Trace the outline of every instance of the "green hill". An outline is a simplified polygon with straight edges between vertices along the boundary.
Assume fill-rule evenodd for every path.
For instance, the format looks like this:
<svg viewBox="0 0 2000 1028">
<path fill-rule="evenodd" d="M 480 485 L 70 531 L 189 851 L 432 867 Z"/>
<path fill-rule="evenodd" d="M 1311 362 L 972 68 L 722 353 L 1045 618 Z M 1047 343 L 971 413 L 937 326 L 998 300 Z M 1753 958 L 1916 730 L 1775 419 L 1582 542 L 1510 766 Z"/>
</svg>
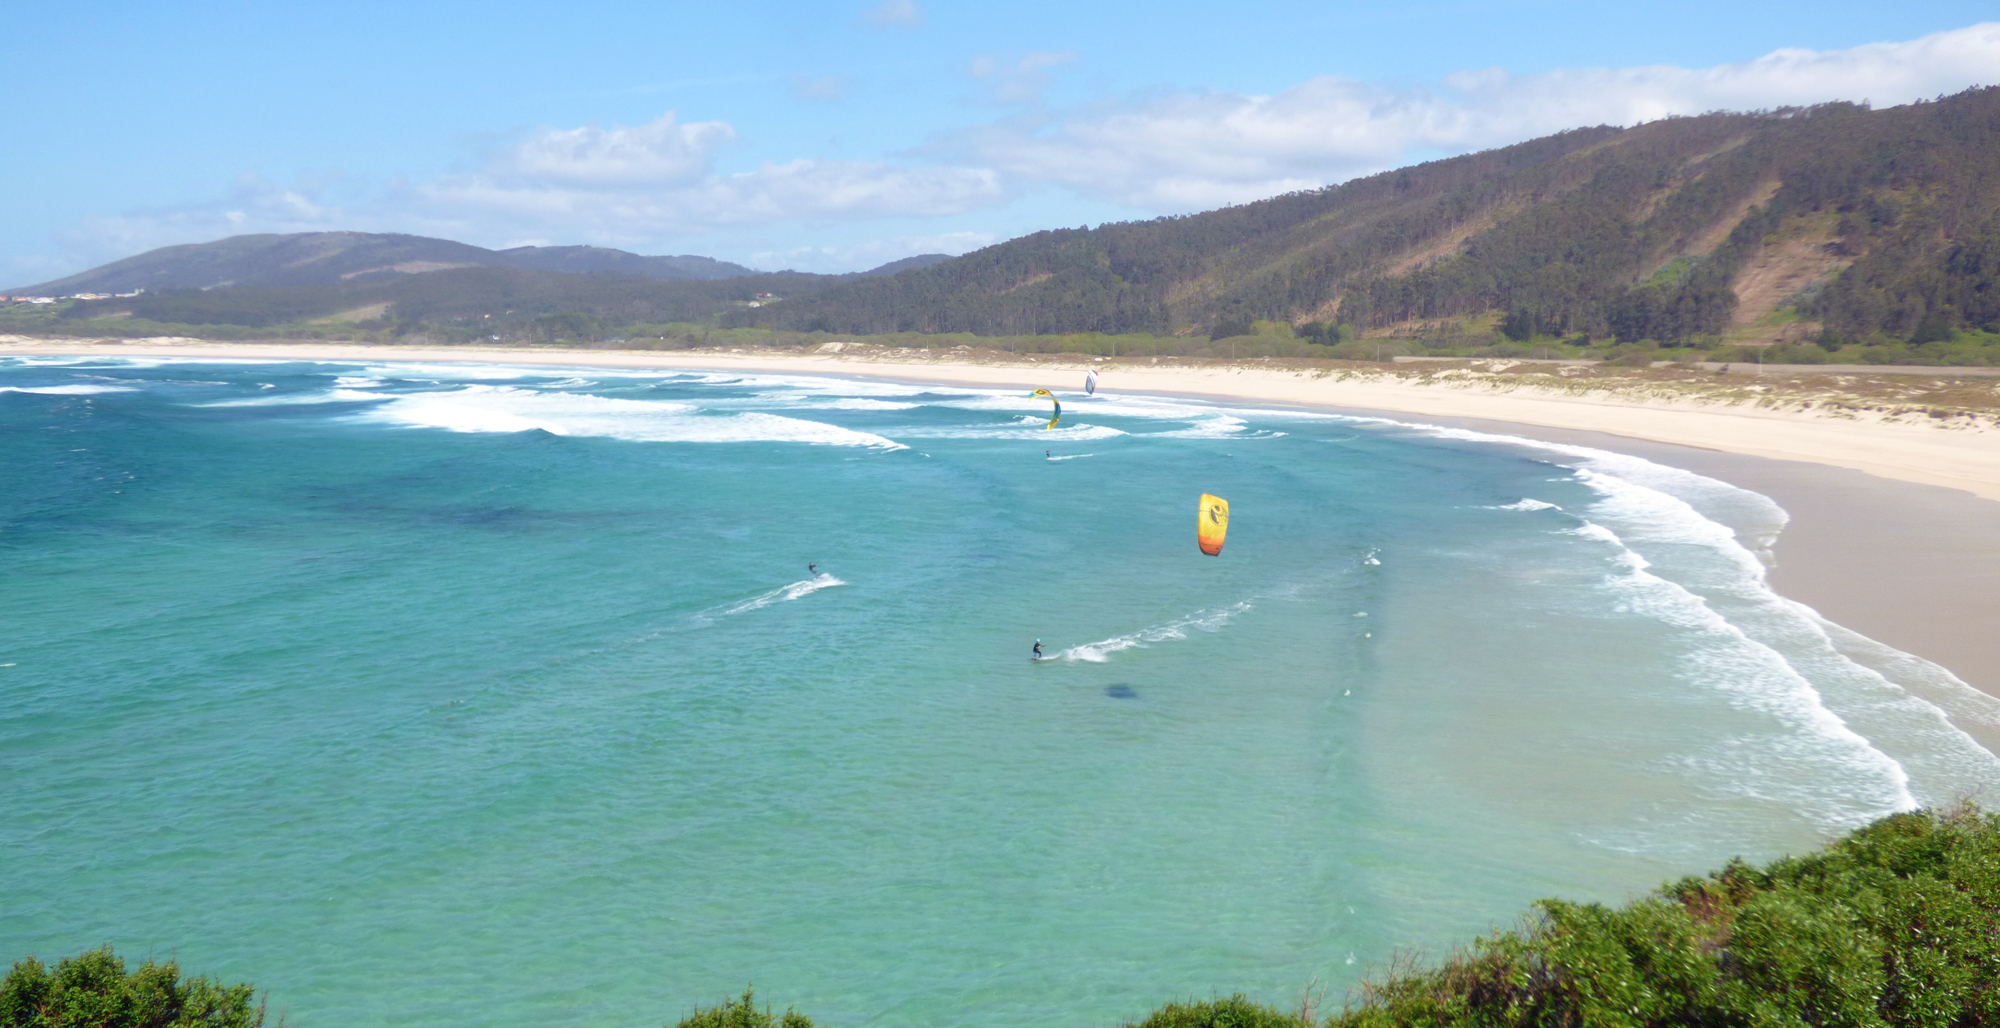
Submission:
<svg viewBox="0 0 2000 1028">
<path fill-rule="evenodd" d="M 586 246 L 524 247 L 496 251 L 448 240 L 400 234 L 345 232 L 240 235 L 212 242 L 160 248 L 67 277 L 7 292 L 51 296 L 98 292 L 113 293 L 136 290 L 205 289 L 232 286 L 291 286 L 332 285 L 368 277 L 392 277 L 468 267 L 506 267 L 570 273 L 609 272 L 660 280 L 711 280 L 756 274 L 743 266 L 698 256 L 643 256 L 613 249 Z"/>
<path fill-rule="evenodd" d="M 887 279 L 857 281 L 765 308 L 730 313 L 726 323 L 851 333 L 911 331 L 995 334 L 1134 332 L 1234 335 L 1258 319 L 1347 325 L 1356 330 L 1422 336 L 1479 318 L 1501 320 L 1511 335 L 1578 333 L 1673 342 L 1705 335 L 1752 343 L 1786 338 L 1938 335 L 1959 328 L 2000 328 L 2000 88 L 1987 88 L 1878 112 L 1853 104 L 1667 119 L 1628 129 L 1579 129 L 1501 149 L 1427 163 L 1330 187 L 1190 216 L 1041 232 Z"/>
</svg>

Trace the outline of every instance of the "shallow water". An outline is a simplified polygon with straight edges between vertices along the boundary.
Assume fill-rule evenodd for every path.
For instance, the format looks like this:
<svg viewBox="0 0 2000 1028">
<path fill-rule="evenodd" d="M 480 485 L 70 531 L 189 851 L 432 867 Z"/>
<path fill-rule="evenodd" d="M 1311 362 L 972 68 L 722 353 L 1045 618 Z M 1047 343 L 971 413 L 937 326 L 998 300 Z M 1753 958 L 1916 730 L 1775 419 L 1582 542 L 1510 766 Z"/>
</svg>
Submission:
<svg viewBox="0 0 2000 1028">
<path fill-rule="evenodd" d="M 1439 948 L 1515 917 L 1540 895 L 1613 901 L 1730 858 L 1795 851 L 1880 814 L 2000 782 L 2000 763 L 1955 726 L 1995 717 L 1995 704 L 1916 658 L 1872 659 L 1895 683 L 1842 657 L 1866 644 L 1766 590 L 1760 558 L 1785 519 L 1767 498 L 1640 459 L 1458 430 L 1099 393 L 1062 380 L 1063 424 L 1044 432 L 1046 403 L 1020 393 L 818 378 L 454 365 L 0 360 L 0 364 L 0 868 L 0 957 L 58 956 L 105 942 L 260 985 L 295 1025 L 640 1025 L 667 1022 L 746 983 L 833 1026 L 1111 1024 L 1177 997 L 1238 991 L 1284 1005 L 1314 976 L 1339 990 L 1399 947 Z M 1219 559 L 1193 546 L 1193 501 L 1204 490 L 1232 501 L 1231 538 Z"/>
</svg>

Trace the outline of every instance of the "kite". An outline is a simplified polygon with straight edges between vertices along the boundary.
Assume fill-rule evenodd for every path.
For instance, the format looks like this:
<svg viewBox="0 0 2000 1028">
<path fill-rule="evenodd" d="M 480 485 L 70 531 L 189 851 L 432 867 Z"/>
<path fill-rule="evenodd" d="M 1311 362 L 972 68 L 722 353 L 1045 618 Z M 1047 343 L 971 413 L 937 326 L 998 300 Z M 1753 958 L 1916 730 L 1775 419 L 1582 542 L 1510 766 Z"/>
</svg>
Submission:
<svg viewBox="0 0 2000 1028">
<path fill-rule="evenodd" d="M 1219 555 L 1224 545 L 1229 520 L 1229 503 L 1220 497 L 1204 493 L 1200 498 L 1198 506 L 1198 546 L 1203 553 L 1212 556 Z"/>
<path fill-rule="evenodd" d="M 1061 414 L 1060 403 L 1051 392 L 1046 389 L 1038 388 L 1030 396 L 1050 399 L 1053 405 L 1053 415 L 1044 430 L 1051 430 L 1056 426 L 1060 419 Z"/>
</svg>

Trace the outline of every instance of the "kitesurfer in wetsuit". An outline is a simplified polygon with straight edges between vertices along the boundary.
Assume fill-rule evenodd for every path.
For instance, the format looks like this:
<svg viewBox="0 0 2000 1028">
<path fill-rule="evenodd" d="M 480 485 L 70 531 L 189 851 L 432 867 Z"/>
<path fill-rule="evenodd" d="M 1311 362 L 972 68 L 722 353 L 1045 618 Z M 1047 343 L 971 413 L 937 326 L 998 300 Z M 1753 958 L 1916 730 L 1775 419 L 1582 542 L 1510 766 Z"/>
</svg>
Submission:
<svg viewBox="0 0 2000 1028">
<path fill-rule="evenodd" d="M 809 563 L 808 567 L 809 571 L 814 577 L 818 577 L 817 567 L 816 563 Z"/>
<path fill-rule="evenodd" d="M 1042 642 L 1039 638 L 1035 640 L 1033 648 L 1033 655 L 1034 659 L 1038 660 L 1043 659 Z"/>
</svg>

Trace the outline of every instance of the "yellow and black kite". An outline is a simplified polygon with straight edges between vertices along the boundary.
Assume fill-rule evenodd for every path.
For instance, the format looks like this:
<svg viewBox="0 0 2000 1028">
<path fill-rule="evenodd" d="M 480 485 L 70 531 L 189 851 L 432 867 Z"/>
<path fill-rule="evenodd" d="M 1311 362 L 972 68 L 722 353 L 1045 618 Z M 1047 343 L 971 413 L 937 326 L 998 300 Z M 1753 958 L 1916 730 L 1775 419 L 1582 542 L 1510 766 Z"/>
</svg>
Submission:
<svg viewBox="0 0 2000 1028">
<path fill-rule="evenodd" d="M 1060 420 L 1061 412 L 1060 403 L 1051 392 L 1043 388 L 1037 388 L 1030 397 L 1048 398 L 1052 403 L 1054 408 L 1052 416 L 1044 430 L 1049 430 L 1054 428 Z"/>
</svg>

